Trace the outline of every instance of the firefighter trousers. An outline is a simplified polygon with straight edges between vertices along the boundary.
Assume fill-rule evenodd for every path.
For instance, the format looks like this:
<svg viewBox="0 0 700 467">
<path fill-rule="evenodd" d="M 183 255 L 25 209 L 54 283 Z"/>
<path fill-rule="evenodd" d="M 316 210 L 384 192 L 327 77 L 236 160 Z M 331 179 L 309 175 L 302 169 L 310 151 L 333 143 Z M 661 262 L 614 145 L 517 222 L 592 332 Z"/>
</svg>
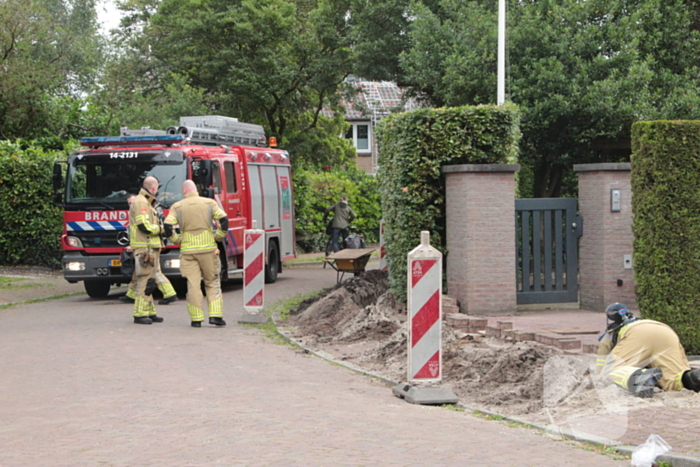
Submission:
<svg viewBox="0 0 700 467">
<path fill-rule="evenodd" d="M 176 291 L 167 277 L 162 273 L 159 260 L 155 265 L 156 270 L 155 275 L 156 284 L 158 289 L 166 299 L 176 295 Z M 136 292 L 137 276 L 135 271 L 128 286 L 126 296 L 133 299 L 136 299 Z"/>
<path fill-rule="evenodd" d="M 203 303 L 203 297 L 201 289 L 201 281 L 204 280 L 205 291 L 207 299 L 209 317 L 223 317 L 223 300 L 220 282 L 220 262 L 218 249 L 209 252 L 193 254 L 181 254 L 180 270 L 182 275 L 187 279 L 187 306 L 191 321 L 195 322 L 204 320 Z"/>
<path fill-rule="evenodd" d="M 144 317 L 156 315 L 155 305 L 153 299 L 152 293 L 146 294 L 149 278 L 155 281 L 156 269 L 155 265 L 159 263 L 159 250 L 155 250 L 150 248 L 139 248 L 134 250 L 135 268 L 133 277 L 136 279 L 135 290 L 136 295 L 135 297 L 133 317 Z"/>
<path fill-rule="evenodd" d="M 608 356 L 603 372 L 616 384 L 628 390 L 629 377 L 639 368 L 659 368 L 664 373 L 658 385 L 665 391 L 680 391 L 683 387 L 681 380 L 683 373 L 690 369 L 689 362 L 676 334 L 670 327 L 662 323 L 650 321 L 642 321 L 638 323 L 633 323 Z"/>
</svg>

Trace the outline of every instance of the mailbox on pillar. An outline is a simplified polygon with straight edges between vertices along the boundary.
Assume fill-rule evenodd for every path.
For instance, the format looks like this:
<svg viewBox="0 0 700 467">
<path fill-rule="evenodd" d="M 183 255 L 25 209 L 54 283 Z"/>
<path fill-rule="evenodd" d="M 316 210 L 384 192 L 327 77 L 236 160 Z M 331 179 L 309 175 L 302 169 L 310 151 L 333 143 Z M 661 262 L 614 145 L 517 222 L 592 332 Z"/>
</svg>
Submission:
<svg viewBox="0 0 700 467">
<path fill-rule="evenodd" d="M 621 190 L 619 189 L 611 189 L 611 212 L 620 212 L 621 210 Z"/>
</svg>

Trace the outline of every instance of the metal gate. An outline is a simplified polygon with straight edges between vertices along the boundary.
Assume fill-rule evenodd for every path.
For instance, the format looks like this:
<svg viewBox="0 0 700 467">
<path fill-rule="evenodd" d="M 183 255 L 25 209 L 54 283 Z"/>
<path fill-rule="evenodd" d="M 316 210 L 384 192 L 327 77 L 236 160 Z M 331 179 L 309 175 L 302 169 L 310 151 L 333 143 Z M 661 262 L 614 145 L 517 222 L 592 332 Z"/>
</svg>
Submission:
<svg viewBox="0 0 700 467">
<path fill-rule="evenodd" d="M 582 219 L 577 215 L 577 198 L 537 198 L 535 199 L 516 199 L 515 208 L 516 253 L 517 257 L 516 268 L 517 304 L 578 302 L 578 239 L 583 233 Z"/>
</svg>

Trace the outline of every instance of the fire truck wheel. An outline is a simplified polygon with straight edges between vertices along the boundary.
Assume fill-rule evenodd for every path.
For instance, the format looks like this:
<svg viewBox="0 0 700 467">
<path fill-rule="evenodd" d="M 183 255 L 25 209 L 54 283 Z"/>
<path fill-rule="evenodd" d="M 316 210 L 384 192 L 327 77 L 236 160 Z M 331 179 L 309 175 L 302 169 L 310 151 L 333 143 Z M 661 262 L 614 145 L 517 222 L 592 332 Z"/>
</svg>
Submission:
<svg viewBox="0 0 700 467">
<path fill-rule="evenodd" d="M 276 241 L 270 240 L 268 248 L 268 259 L 267 263 L 265 267 L 265 283 L 273 283 L 276 281 L 279 269 L 279 255 Z"/>
<path fill-rule="evenodd" d="M 94 298 L 104 298 L 108 296 L 111 286 L 110 282 L 105 281 L 91 280 L 85 280 L 84 283 L 84 287 L 86 292 L 89 297 Z"/>
</svg>

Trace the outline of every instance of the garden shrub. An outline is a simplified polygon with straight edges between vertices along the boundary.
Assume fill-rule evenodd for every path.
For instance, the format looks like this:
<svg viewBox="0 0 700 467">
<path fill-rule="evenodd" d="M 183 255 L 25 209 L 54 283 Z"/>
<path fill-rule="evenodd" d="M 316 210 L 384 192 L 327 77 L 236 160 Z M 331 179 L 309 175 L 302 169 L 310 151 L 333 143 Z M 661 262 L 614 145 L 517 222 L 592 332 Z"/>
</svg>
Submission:
<svg viewBox="0 0 700 467">
<path fill-rule="evenodd" d="M 445 197 L 444 176 L 441 171 L 441 167 L 448 164 L 496 164 L 515 163 L 517 159 L 517 145 L 519 136 L 517 107 L 511 105 L 501 106 L 468 106 L 455 108 L 419 109 L 407 113 L 391 115 L 380 122 L 377 132 L 380 151 L 378 176 L 384 222 L 387 259 L 390 272 L 390 283 L 395 295 L 405 300 L 406 294 L 406 280 L 407 254 L 420 244 L 420 231 L 429 231 L 431 235 L 431 245 L 446 254 L 444 239 L 445 227 Z"/>
<path fill-rule="evenodd" d="M 379 220 L 381 216 L 379 193 L 376 178 L 355 168 L 341 170 L 327 170 L 316 172 L 296 168 L 293 173 L 295 202 L 296 234 L 297 245 L 302 252 L 313 252 L 324 251 L 328 238 L 325 232 L 326 226 L 323 222 L 324 210 L 337 202 L 342 195 L 348 196 L 349 203 L 357 217 L 352 223 L 365 237 L 366 242 L 377 242 L 379 234 Z"/>
<path fill-rule="evenodd" d="M 695 354 L 700 353 L 700 250 L 697 246 L 700 239 L 700 121 L 649 121 L 632 124 L 632 138 L 631 175 L 634 244 L 634 266 L 637 302 L 643 317 L 664 322 L 676 331 L 687 352 Z"/>
<path fill-rule="evenodd" d="M 60 238 L 62 234 L 62 210 L 53 204 L 52 172 L 54 161 L 62 157 L 57 152 L 45 150 L 22 141 L 0 141 L 0 210 L 3 220 L 0 232 L 0 265 L 36 265 L 60 268 Z"/>
</svg>

